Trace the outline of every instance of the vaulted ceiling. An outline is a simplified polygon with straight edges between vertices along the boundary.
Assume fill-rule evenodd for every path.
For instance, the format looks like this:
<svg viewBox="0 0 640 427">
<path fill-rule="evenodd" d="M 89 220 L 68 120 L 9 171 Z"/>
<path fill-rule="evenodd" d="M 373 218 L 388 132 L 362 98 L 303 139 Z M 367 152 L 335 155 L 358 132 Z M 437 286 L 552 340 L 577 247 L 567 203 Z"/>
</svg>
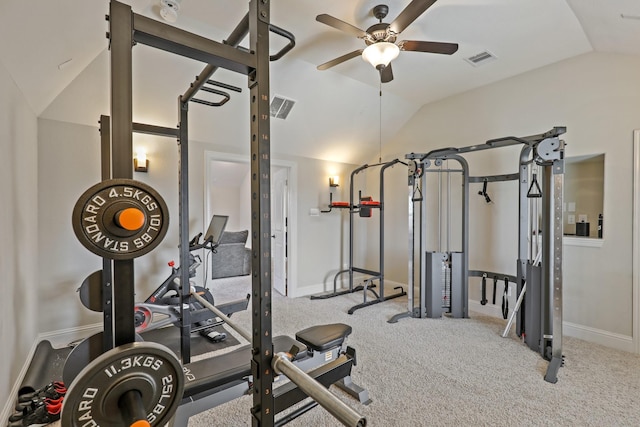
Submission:
<svg viewBox="0 0 640 427">
<path fill-rule="evenodd" d="M 640 55 L 640 3 L 636 0 L 439 0 L 402 32 L 400 39 L 441 41 L 459 43 L 459 49 L 453 56 L 403 51 L 393 62 L 394 81 L 383 84 L 381 97 L 378 71 L 357 57 L 325 71 L 318 71 L 315 66 L 365 46 L 363 41 L 314 20 L 317 14 L 326 13 L 364 30 L 378 21 L 372 15 L 372 7 L 381 3 L 389 5 L 389 23 L 409 4 L 410 0 L 272 0 L 270 22 L 296 35 L 296 48 L 271 66 L 271 93 L 297 101 L 287 120 L 272 119 L 273 151 L 336 161 L 357 162 L 370 159 L 423 105 L 593 50 Z M 108 0 L 1 0 L 0 5 L 0 61 L 18 85 L 36 114 L 40 117 L 95 126 L 100 114 L 109 114 L 109 55 L 105 33 L 109 30 L 105 17 L 109 8 Z M 205 65 L 142 46 L 134 47 L 134 121 L 173 127 L 177 121 L 176 101 Z M 243 94 L 232 93 L 231 101 L 218 109 L 194 104 L 190 109 L 190 138 L 248 149 L 248 100 L 246 78 L 221 69 L 213 79 L 244 88 Z M 247 2 L 222 0 L 182 0 L 176 26 L 218 41 L 225 39 L 247 11 Z M 134 11 L 160 21 L 160 0 L 128 0 Z M 486 50 L 498 58 L 476 68 L 464 60 Z M 278 50 L 284 41 L 272 35 L 272 50 Z"/>
</svg>

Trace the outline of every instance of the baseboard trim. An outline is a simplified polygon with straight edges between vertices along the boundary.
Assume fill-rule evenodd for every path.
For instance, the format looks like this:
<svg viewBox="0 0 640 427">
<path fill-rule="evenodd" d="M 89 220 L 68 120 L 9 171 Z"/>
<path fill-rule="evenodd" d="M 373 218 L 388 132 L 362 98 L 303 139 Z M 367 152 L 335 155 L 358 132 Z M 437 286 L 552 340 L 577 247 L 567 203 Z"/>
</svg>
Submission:
<svg viewBox="0 0 640 427">
<path fill-rule="evenodd" d="M 51 343 L 54 348 L 66 346 L 71 342 L 83 339 L 103 330 L 103 323 L 94 324 L 42 333 L 38 335 L 28 353 L 17 379 L 12 388 L 9 397 L 17 396 L 18 392 L 35 353 L 37 347 L 40 342 L 47 340 Z M 14 412 L 15 401 L 11 397 L 5 404 L 0 416 L 0 421 L 3 425 L 7 425 L 9 416 Z"/>
<path fill-rule="evenodd" d="M 580 339 L 614 349 L 630 352 L 635 352 L 633 337 L 615 333 L 599 329 L 564 321 L 563 324 L 563 335 Z M 497 305 L 488 304 L 483 306 L 478 301 L 469 301 L 469 310 L 485 315 L 488 315 L 493 317 L 502 318 L 501 308 Z"/>
<path fill-rule="evenodd" d="M 10 392 L 10 397 L 16 396 L 22 383 L 23 379 L 27 372 L 29 364 L 33 357 L 40 340 L 36 339 L 34 342 L 27 355 L 26 360 L 22 367 L 17 379 L 12 388 Z M 10 398 L 5 404 L 2 412 L 0 415 L 0 421 L 3 425 L 7 425 L 10 415 L 14 412 L 15 400 Z"/>
<path fill-rule="evenodd" d="M 54 348 L 63 346 L 67 346 L 71 343 L 78 340 L 83 339 L 102 331 L 103 329 L 103 322 L 92 324 L 79 327 L 70 328 L 42 333 L 38 337 L 38 342 L 46 340 L 50 341 Z"/>
<path fill-rule="evenodd" d="M 593 343 L 620 350 L 630 352 L 635 352 L 633 337 L 594 328 L 569 322 L 563 322 L 563 333 L 568 336 L 585 340 Z"/>
</svg>

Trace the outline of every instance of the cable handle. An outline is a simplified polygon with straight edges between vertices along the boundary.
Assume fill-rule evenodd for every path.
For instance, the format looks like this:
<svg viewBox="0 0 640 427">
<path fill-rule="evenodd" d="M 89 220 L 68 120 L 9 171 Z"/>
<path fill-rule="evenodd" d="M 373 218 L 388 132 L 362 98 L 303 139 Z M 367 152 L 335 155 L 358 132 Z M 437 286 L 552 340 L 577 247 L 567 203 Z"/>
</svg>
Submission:
<svg viewBox="0 0 640 427">
<path fill-rule="evenodd" d="M 496 276 L 494 276 L 493 281 L 493 291 L 492 304 L 496 304 L 497 285 L 498 279 Z"/>
<path fill-rule="evenodd" d="M 527 193 L 527 198 L 541 198 L 542 196 L 542 191 L 538 183 L 537 179 L 537 175 L 534 171 L 532 174 L 532 182 Z"/>
<path fill-rule="evenodd" d="M 485 274 L 483 274 L 482 279 L 482 285 L 481 292 L 482 290 L 482 295 L 480 303 L 483 305 L 486 305 L 488 301 L 486 297 L 486 283 L 487 275 Z"/>
</svg>

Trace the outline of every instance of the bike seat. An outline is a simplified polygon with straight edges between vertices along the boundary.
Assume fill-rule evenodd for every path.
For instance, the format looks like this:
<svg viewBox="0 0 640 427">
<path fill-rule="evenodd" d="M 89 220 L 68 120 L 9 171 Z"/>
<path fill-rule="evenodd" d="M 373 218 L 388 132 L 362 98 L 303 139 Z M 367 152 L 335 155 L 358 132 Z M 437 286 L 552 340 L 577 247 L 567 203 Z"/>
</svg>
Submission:
<svg viewBox="0 0 640 427">
<path fill-rule="evenodd" d="M 347 336 L 351 334 L 352 330 L 351 326 L 340 323 L 335 324 L 319 325 L 310 327 L 296 333 L 296 340 L 304 344 L 308 347 L 316 351 L 325 351 L 342 345 Z"/>
</svg>

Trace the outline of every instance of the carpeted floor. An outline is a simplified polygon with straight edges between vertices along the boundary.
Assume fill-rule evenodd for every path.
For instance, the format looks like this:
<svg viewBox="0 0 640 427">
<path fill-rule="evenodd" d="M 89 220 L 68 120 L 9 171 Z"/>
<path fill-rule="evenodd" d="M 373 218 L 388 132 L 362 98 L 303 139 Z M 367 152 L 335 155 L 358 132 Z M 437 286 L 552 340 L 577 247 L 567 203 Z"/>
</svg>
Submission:
<svg viewBox="0 0 640 427">
<path fill-rule="evenodd" d="M 357 403 L 338 390 L 331 389 L 366 418 L 369 426 L 425 426 L 436 425 L 459 426 L 480 425 L 503 426 L 640 426 L 640 356 L 610 349 L 566 336 L 564 346 L 565 366 L 560 369 L 558 384 L 550 384 L 542 380 L 548 363 L 526 347 L 514 334 L 509 338 L 500 337 L 506 321 L 471 313 L 471 319 L 404 319 L 395 324 L 385 322 L 393 315 L 406 309 L 406 299 L 396 299 L 347 314 L 348 308 L 362 301 L 362 294 L 358 293 L 325 300 L 291 299 L 273 295 L 274 333 L 294 335 L 296 331 L 316 324 L 342 322 L 354 327 L 348 343 L 357 349 L 358 365 L 354 368 L 353 380 L 368 390 L 373 402 L 367 406 Z M 189 427 L 219 426 L 250 426 L 251 397 L 244 397 L 192 417 Z M 340 424 L 321 408 L 316 408 L 291 423 L 292 426 L 336 426 Z M 234 314 L 236 321 L 250 327 L 249 312 Z"/>
<path fill-rule="evenodd" d="M 291 299 L 273 294 L 273 333 L 294 336 L 296 331 L 317 324 L 343 322 L 354 327 L 348 343 L 357 350 L 357 364 L 352 375 L 354 382 L 367 389 L 373 402 L 365 407 L 332 386 L 334 393 L 367 418 L 368 426 L 384 427 L 398 426 L 640 426 L 640 356 L 611 349 L 566 337 L 564 344 L 565 366 L 560 369 L 558 384 L 550 384 L 542 380 L 548 363 L 526 347 L 514 334 L 508 338 L 500 337 L 506 321 L 471 313 L 471 319 L 404 319 L 395 324 L 386 323 L 391 316 L 406 310 L 406 299 L 400 298 L 347 314 L 348 308 L 362 301 L 362 294 L 358 293 L 325 300 Z M 251 426 L 251 397 L 246 396 L 192 417 L 188 427 L 230 427 Z M 250 289 L 250 277 L 217 280 L 210 284 L 217 303 L 244 297 Z M 316 408 L 292 422 L 291 426 L 340 426 L 323 408 Z M 234 321 L 250 329 L 250 311 L 233 314 Z M 241 344 L 247 342 L 237 335 Z"/>
</svg>

